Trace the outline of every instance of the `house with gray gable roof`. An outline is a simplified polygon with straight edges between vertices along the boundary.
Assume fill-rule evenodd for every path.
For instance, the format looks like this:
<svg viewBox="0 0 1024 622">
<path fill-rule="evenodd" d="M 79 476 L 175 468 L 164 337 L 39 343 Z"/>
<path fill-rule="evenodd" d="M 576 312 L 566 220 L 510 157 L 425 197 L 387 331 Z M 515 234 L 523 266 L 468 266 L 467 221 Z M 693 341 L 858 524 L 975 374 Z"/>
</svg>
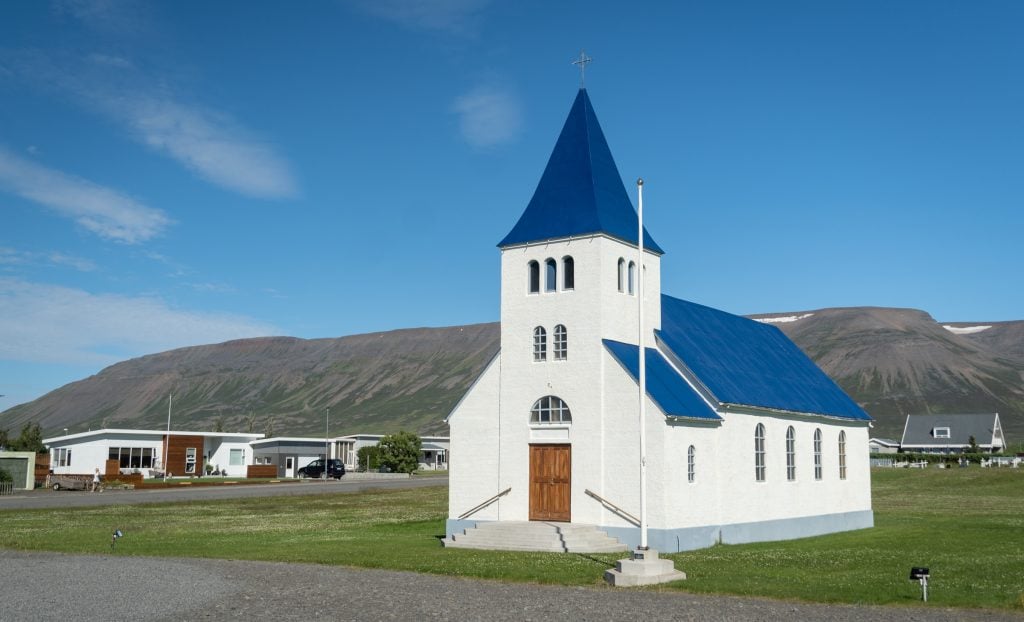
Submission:
<svg viewBox="0 0 1024 622">
<path fill-rule="evenodd" d="M 1007 445 L 1003 432 L 998 413 L 984 414 L 912 414 L 907 416 L 901 446 L 902 452 L 941 453 L 960 453 L 969 449 L 971 436 L 981 451 L 992 453 L 1001 452 Z"/>
</svg>

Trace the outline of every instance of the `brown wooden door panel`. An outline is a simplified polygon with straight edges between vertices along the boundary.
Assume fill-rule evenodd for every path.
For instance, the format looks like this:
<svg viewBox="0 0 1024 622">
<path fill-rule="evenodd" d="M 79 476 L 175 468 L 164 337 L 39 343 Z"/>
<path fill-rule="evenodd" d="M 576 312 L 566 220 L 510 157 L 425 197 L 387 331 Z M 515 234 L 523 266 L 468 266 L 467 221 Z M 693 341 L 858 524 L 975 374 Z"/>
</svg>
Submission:
<svg viewBox="0 0 1024 622">
<path fill-rule="evenodd" d="M 530 520 L 571 521 L 571 445 L 530 445 Z"/>
</svg>

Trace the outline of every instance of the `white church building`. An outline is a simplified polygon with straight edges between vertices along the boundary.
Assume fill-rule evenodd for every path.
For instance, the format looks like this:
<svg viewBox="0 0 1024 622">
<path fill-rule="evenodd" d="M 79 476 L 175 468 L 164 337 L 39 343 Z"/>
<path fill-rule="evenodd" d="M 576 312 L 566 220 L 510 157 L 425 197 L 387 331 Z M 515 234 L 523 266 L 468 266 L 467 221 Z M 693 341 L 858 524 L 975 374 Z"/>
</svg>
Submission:
<svg viewBox="0 0 1024 622">
<path fill-rule="evenodd" d="M 448 541 L 457 540 L 479 525 L 530 521 L 594 526 L 633 549 L 640 543 L 640 498 L 637 269 L 638 219 L 585 90 L 580 88 L 531 202 L 501 243 L 501 342 L 499 351 L 447 418 L 451 439 Z M 662 250 L 645 230 L 643 259 L 646 383 L 646 463 L 648 543 L 664 553 L 712 545 L 795 538 L 872 527 L 868 443 L 870 417 L 775 327 L 662 294 L 660 274 Z"/>
</svg>

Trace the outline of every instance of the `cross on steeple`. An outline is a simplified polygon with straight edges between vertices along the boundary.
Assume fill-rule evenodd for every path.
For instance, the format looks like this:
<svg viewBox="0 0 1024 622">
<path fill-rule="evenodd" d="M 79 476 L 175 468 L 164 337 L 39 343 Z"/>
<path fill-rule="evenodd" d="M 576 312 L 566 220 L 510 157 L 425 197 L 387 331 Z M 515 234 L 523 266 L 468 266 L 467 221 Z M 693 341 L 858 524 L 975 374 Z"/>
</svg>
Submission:
<svg viewBox="0 0 1024 622">
<path fill-rule="evenodd" d="M 592 58 L 586 56 L 584 51 L 582 48 L 578 59 L 572 62 L 573 65 L 578 65 L 580 70 L 580 88 L 584 88 L 585 71 L 585 67 L 587 63 L 592 62 Z"/>
</svg>

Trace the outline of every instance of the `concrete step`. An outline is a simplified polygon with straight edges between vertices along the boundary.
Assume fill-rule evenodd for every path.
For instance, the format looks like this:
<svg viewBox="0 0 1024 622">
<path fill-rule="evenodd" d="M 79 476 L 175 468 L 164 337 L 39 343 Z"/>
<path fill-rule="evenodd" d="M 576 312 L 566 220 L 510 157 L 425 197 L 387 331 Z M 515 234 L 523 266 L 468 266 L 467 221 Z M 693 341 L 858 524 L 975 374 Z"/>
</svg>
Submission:
<svg viewBox="0 0 1024 622">
<path fill-rule="evenodd" d="M 569 523 L 531 521 L 529 522 L 480 522 L 473 528 L 464 530 L 462 534 L 455 534 L 450 538 L 443 541 L 446 547 L 498 550 L 512 550 L 593 553 L 598 552 L 618 552 L 627 550 L 625 546 L 593 525 Z"/>
</svg>

